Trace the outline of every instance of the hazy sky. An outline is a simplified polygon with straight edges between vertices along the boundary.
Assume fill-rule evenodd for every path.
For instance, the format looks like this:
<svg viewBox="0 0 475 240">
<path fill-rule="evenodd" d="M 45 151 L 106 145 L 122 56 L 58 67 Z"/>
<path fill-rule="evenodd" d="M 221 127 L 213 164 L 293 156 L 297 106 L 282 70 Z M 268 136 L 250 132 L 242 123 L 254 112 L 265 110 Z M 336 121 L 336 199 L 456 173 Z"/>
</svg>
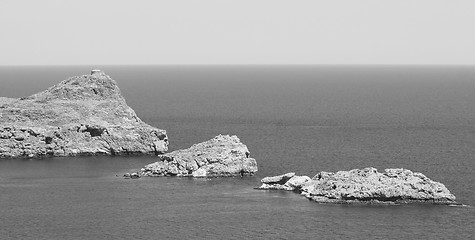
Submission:
<svg viewBox="0 0 475 240">
<path fill-rule="evenodd" d="M 0 65 L 101 64 L 475 64 L 475 0 L 470 0 L 241 0 L 136 0 L 130 1 L 108 0 L 0 0 Z"/>
</svg>

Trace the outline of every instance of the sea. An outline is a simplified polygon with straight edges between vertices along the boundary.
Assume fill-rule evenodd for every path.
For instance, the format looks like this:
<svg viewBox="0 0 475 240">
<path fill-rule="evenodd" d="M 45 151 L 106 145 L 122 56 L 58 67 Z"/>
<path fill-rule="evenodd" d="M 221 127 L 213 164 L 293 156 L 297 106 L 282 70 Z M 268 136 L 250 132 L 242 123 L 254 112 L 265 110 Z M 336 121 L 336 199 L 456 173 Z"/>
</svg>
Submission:
<svg viewBox="0 0 475 240">
<path fill-rule="evenodd" d="M 144 122 L 168 132 L 170 151 L 187 148 L 194 144 L 208 140 L 219 134 L 237 135 L 248 147 L 260 170 L 252 177 L 212 178 L 187 178 L 171 177 L 124 179 L 123 173 L 135 171 L 156 160 L 154 156 L 105 156 L 44 158 L 40 159 L 0 159 L 0 239 L 475 239 L 475 66 L 293 65 L 161 65 L 153 66 L 0 66 L 0 96 L 17 98 L 39 92 L 71 76 L 89 74 L 91 69 L 99 68 L 116 80 L 128 104 Z M 425 205 L 369 205 L 321 204 L 308 200 L 295 192 L 257 190 L 261 178 L 291 172 L 312 177 L 320 171 L 338 171 L 374 167 L 382 171 L 387 168 L 404 168 L 423 173 L 433 180 L 444 183 L 462 205 L 453 206 Z"/>
</svg>

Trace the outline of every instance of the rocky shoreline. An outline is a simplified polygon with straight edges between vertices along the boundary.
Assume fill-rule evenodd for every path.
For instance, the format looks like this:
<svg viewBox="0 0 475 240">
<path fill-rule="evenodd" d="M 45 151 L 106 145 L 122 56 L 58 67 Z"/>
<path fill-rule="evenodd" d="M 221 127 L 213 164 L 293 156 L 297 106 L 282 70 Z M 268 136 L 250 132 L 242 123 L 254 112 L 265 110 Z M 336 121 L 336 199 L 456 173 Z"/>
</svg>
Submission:
<svg viewBox="0 0 475 240">
<path fill-rule="evenodd" d="M 90 75 L 72 77 L 42 92 L 26 97 L 16 99 L 10 98 L 0 98 L 0 158 L 26 158 L 50 156 L 62 156 L 95 155 L 103 154 L 108 155 L 135 154 L 160 154 L 166 152 L 168 148 L 168 138 L 165 130 L 158 129 L 143 122 L 127 104 L 114 80 L 100 70 L 93 70 Z"/>
<path fill-rule="evenodd" d="M 277 176 L 263 178 L 261 181 L 262 185 L 257 189 L 268 190 L 278 190 L 295 191 L 308 199 L 321 203 L 367 204 L 396 204 L 419 203 L 439 204 L 446 205 L 457 204 L 455 196 L 441 183 L 433 181 L 421 173 L 413 172 L 406 169 L 385 169 L 384 172 L 379 172 L 374 168 L 365 168 L 363 169 L 354 169 L 349 171 L 327 172 L 321 172 L 317 174 L 312 178 L 305 176 L 298 176 L 293 173 L 289 173 Z"/>
<path fill-rule="evenodd" d="M 187 149 L 183 149 L 157 156 L 158 161 L 147 165 L 139 172 L 135 173 L 130 173 L 123 175 L 127 178 L 136 178 L 144 176 L 154 177 L 165 176 L 192 177 L 221 177 L 244 176 L 251 176 L 258 171 L 256 160 L 250 157 L 250 153 L 246 145 L 242 144 L 237 136 L 219 135 L 214 138 L 204 142 L 196 144 Z"/>
<path fill-rule="evenodd" d="M 143 122 L 127 104 L 114 80 L 100 70 L 93 70 L 90 75 L 72 77 L 42 92 L 20 99 L 0 97 L 0 158 L 28 158 L 48 156 L 56 156 L 141 154 L 156 154 L 158 161 L 145 166 L 138 172 L 124 174 L 126 178 L 171 176 L 184 177 L 218 177 L 253 176 L 258 170 L 256 159 L 250 157 L 250 152 L 237 136 L 219 135 L 214 138 L 187 148 L 164 154 L 168 149 L 168 137 L 165 130 L 158 129 Z M 294 191 L 313 201 L 321 203 L 374 204 L 426 203 L 437 204 L 456 204 L 455 197 L 442 183 L 433 181 L 423 174 L 400 168 L 394 169 L 385 169 L 383 173 L 374 168 L 366 168 L 347 171 L 329 172 L 320 172 L 312 178 L 289 173 L 272 177 L 266 177 L 261 180 L 262 185 L 257 189 Z"/>
</svg>

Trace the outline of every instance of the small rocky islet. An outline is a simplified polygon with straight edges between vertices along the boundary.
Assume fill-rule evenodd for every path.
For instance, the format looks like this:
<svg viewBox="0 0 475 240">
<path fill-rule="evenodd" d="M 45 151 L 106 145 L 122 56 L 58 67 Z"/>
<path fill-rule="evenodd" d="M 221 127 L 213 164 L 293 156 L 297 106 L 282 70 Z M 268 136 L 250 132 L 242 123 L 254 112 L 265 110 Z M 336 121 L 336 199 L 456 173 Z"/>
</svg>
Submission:
<svg viewBox="0 0 475 240">
<path fill-rule="evenodd" d="M 157 161 L 147 165 L 138 172 L 125 174 L 125 178 L 139 178 L 145 176 L 210 177 L 253 176 L 258 170 L 256 159 L 250 157 L 250 152 L 237 136 L 219 135 L 207 141 L 193 145 L 189 148 L 166 153 L 168 149 L 168 138 L 166 131 L 151 126 L 143 122 L 127 104 L 114 80 L 100 70 L 94 70 L 88 75 L 72 77 L 44 91 L 27 97 L 11 98 L 0 97 L 0 158 L 31 158 L 47 156 L 108 155 L 135 154 L 157 154 Z M 388 169 L 380 173 L 374 167 L 335 172 L 320 172 L 312 178 L 291 173 L 261 179 L 262 185 L 257 189 L 295 191 L 311 200 L 322 203 L 369 203 L 380 204 L 415 203 L 456 204 L 454 195 L 441 183 L 433 181 L 422 174 L 405 169 Z"/>
<path fill-rule="evenodd" d="M 294 191 L 311 200 L 321 203 L 347 203 L 388 204 L 424 203 L 450 205 L 451 204 L 456 204 L 455 197 L 442 183 L 433 181 L 424 175 L 424 174 L 401 168 L 391 169 L 385 169 L 384 172 L 380 172 L 375 168 L 370 167 L 362 169 L 354 169 L 349 171 L 327 172 L 321 171 L 312 178 L 305 176 L 297 176 L 294 172 L 271 177 L 266 177 L 261 180 L 262 185 L 257 189 L 268 190 L 279 190 Z"/>
<path fill-rule="evenodd" d="M 250 153 L 246 145 L 243 144 L 237 136 L 223 135 L 219 135 L 211 139 L 201 143 L 195 144 L 189 148 L 175 151 L 157 156 L 158 160 L 157 162 L 149 164 L 144 167 L 137 173 L 126 174 L 125 177 L 136 178 L 142 176 L 156 177 L 161 176 L 196 177 L 213 177 L 236 176 L 253 176 L 258 170 L 256 160 L 250 157 Z"/>
</svg>

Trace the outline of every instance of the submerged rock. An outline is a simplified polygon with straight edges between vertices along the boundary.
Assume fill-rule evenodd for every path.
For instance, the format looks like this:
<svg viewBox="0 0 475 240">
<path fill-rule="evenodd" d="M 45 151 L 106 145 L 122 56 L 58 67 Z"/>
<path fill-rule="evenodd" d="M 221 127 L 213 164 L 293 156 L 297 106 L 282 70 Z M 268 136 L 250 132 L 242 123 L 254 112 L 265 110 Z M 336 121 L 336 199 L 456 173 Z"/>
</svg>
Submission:
<svg viewBox="0 0 475 240">
<path fill-rule="evenodd" d="M 441 204 L 454 204 L 456 199 L 445 186 L 441 183 L 433 181 L 421 173 L 415 173 L 406 169 L 387 169 L 382 173 L 378 172 L 376 168 L 365 168 L 363 169 L 355 169 L 348 171 L 339 171 L 335 173 L 329 172 L 320 172 L 311 179 L 305 176 L 295 176 L 283 183 L 282 182 L 274 183 L 264 182 L 260 189 L 294 190 L 299 192 L 307 198 L 318 202 L 339 203 L 411 203 L 415 202 Z"/>
<path fill-rule="evenodd" d="M 202 177 L 235 176 L 253 175 L 258 170 L 256 160 L 249 157 L 250 153 L 246 145 L 242 144 L 237 136 L 219 135 L 214 138 L 205 142 L 196 144 L 187 149 L 179 150 L 173 152 L 158 156 L 159 160 L 142 168 L 140 174 L 144 176 L 179 176 Z"/>
<path fill-rule="evenodd" d="M 123 175 L 124 178 L 129 179 L 137 179 L 141 177 L 138 173 L 127 173 Z"/>
<path fill-rule="evenodd" d="M 31 157 L 38 157 L 47 155 L 56 156 L 67 156 L 105 154 L 110 155 L 136 153 L 158 154 L 166 152 L 168 148 L 168 139 L 165 130 L 155 128 L 141 121 L 122 96 L 116 82 L 100 70 L 95 70 L 89 75 L 72 77 L 42 92 L 30 96 L 17 99 L 5 98 L 0 98 L 0 158 Z"/>
</svg>

